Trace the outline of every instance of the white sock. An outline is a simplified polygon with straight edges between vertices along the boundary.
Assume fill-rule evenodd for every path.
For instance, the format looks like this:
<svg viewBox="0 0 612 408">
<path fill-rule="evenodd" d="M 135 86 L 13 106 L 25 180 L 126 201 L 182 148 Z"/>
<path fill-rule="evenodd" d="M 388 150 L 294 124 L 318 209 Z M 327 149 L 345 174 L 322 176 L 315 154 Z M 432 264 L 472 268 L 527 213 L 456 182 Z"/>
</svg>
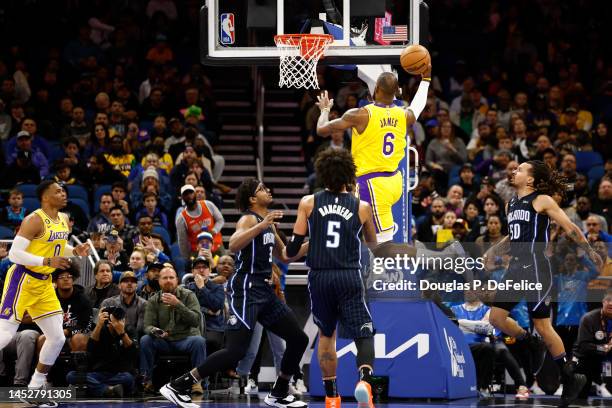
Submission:
<svg viewBox="0 0 612 408">
<path fill-rule="evenodd" d="M 39 369 L 36 369 L 34 373 L 28 386 L 30 388 L 37 388 L 41 387 L 45 384 L 47 375 L 46 373 L 42 373 L 37 370 Z"/>
</svg>

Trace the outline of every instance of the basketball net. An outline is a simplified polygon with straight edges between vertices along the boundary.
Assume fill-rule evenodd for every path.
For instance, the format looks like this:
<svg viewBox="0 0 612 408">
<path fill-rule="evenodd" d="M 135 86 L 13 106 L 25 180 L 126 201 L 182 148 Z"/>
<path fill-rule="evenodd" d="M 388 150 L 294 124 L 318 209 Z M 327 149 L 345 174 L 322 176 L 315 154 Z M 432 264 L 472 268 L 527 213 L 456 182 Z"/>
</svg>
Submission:
<svg viewBox="0 0 612 408">
<path fill-rule="evenodd" d="M 328 47 L 333 41 L 333 36 L 326 34 L 284 34 L 273 37 L 280 54 L 279 75 L 279 87 L 287 87 L 313 89 L 319 89 L 316 70 L 319 59 L 323 58 L 325 52 Z"/>
</svg>

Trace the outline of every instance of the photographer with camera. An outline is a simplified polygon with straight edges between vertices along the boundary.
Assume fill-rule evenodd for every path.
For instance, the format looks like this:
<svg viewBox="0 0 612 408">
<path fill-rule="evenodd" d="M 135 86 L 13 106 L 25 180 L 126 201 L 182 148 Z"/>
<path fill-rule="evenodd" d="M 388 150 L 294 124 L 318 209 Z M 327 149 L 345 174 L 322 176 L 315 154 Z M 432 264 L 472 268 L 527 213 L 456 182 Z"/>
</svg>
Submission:
<svg viewBox="0 0 612 408">
<path fill-rule="evenodd" d="M 139 339 L 142 335 L 144 331 L 144 312 L 146 300 L 138 296 L 136 292 L 138 281 L 134 273 L 128 270 L 121 275 L 119 286 L 121 292 L 117 295 L 106 299 L 101 304 L 101 308 L 116 307 L 123 309 L 126 315 L 125 324 L 127 332 L 134 338 Z"/>
<path fill-rule="evenodd" d="M 110 306 L 101 309 L 98 315 L 98 321 L 89 339 L 87 350 L 89 354 L 89 364 L 85 379 L 87 386 L 87 395 L 94 397 L 114 397 L 121 398 L 126 394 L 132 394 L 134 387 L 134 372 L 136 368 L 137 342 L 131 338 L 126 329 L 125 311 L 120 307 Z M 69 384 L 79 384 L 79 374 L 75 371 L 70 371 L 66 377 Z"/>
</svg>

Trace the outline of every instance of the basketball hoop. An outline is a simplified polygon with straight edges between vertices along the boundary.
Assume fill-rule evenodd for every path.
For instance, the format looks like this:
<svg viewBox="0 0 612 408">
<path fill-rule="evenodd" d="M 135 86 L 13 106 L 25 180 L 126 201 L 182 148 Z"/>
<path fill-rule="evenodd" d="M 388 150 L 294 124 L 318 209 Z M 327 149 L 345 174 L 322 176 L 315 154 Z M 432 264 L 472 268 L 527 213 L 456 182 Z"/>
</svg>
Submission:
<svg viewBox="0 0 612 408">
<path fill-rule="evenodd" d="M 319 59 L 323 58 L 325 51 L 334 40 L 332 35 L 326 34 L 283 34 L 274 36 L 275 43 L 280 53 L 280 74 L 279 87 L 312 88 L 319 89 L 316 71 L 317 64 Z"/>
</svg>

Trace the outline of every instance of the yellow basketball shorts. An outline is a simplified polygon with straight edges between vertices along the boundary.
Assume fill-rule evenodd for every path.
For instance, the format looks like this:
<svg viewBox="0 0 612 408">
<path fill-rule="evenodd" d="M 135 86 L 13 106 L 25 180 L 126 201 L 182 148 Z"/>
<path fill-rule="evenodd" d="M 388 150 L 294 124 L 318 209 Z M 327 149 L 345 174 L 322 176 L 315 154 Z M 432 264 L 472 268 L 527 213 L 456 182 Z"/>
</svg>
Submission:
<svg viewBox="0 0 612 408">
<path fill-rule="evenodd" d="M 54 315 L 63 313 L 61 306 L 54 289 L 52 282 L 51 275 L 42 274 L 31 271 L 21 265 L 14 265 L 9 268 L 7 273 L 0 305 L 0 319 L 21 322 L 25 311 L 27 311 L 33 320 L 40 319 Z"/>
<path fill-rule="evenodd" d="M 360 199 L 369 203 L 372 208 L 375 227 L 377 233 L 387 232 L 393 230 L 394 224 L 392 210 L 392 206 L 401 198 L 403 190 L 403 178 L 401 172 L 396 171 L 394 172 L 377 172 L 365 174 L 357 178 L 357 191 Z"/>
</svg>

